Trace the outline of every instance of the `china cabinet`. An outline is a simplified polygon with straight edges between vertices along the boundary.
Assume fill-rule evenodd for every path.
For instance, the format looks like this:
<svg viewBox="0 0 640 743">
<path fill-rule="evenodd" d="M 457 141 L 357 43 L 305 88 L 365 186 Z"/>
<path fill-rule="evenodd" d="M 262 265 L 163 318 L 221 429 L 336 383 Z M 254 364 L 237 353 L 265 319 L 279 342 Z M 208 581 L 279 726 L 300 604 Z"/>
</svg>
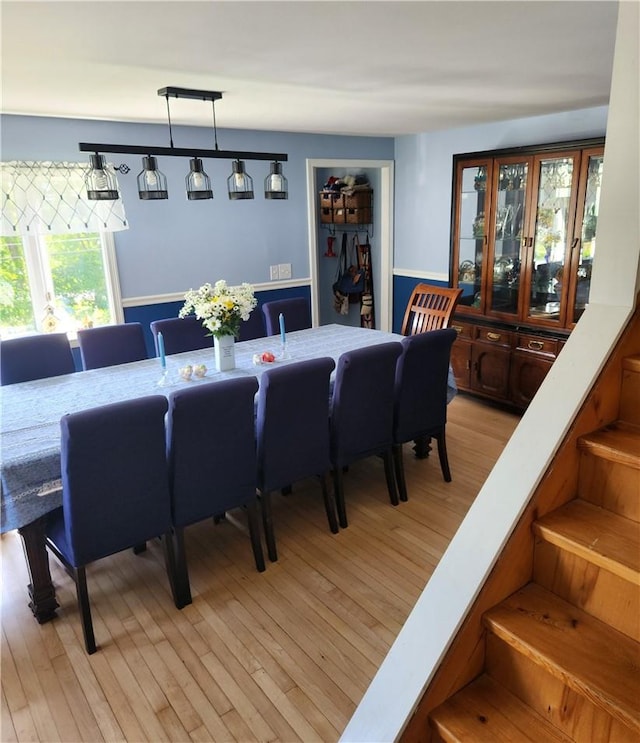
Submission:
<svg viewBox="0 0 640 743">
<path fill-rule="evenodd" d="M 595 139 L 454 156 L 451 263 L 451 284 L 463 290 L 453 323 L 459 334 L 453 350 L 452 362 L 460 388 L 525 408 L 535 393 L 588 301 L 592 261 L 595 253 L 598 210 L 603 163 L 604 139 Z"/>
</svg>

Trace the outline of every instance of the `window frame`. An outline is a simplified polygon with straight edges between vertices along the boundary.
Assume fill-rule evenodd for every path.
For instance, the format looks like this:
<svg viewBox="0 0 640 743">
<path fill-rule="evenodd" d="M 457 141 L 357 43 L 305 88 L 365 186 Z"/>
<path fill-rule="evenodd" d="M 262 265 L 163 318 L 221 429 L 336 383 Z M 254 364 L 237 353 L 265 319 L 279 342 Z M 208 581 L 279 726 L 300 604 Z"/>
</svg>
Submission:
<svg viewBox="0 0 640 743">
<path fill-rule="evenodd" d="M 42 322 L 44 308 L 47 303 L 47 294 L 55 297 L 47 247 L 44 239 L 45 233 L 29 233 L 20 234 L 25 260 L 25 264 L 36 328 L 36 332 L 43 333 Z M 114 236 L 112 231 L 99 230 L 91 233 L 99 236 L 106 288 L 112 319 L 111 324 L 124 324 L 124 316 Z M 75 341 L 78 333 L 68 329 L 67 334 L 70 340 Z M 6 337 L 17 337 L 22 334 L 17 333 Z M 62 235 L 66 233 L 52 233 Z"/>
</svg>

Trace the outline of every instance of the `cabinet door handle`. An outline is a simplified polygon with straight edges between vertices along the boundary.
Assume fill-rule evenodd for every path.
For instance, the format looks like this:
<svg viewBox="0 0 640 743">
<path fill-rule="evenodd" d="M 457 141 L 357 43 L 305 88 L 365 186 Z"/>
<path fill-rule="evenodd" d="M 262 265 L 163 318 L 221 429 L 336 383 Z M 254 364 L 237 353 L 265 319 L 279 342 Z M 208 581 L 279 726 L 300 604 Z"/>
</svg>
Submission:
<svg viewBox="0 0 640 743">
<path fill-rule="evenodd" d="M 500 340 L 501 339 L 501 335 L 496 333 L 488 332 L 487 332 L 486 336 L 487 340 L 495 342 Z"/>
<path fill-rule="evenodd" d="M 574 251 L 579 244 L 580 240 L 581 239 L 577 237 L 573 240 L 570 251 Z"/>
<path fill-rule="evenodd" d="M 528 348 L 532 350 L 542 350 L 544 346 L 544 343 L 540 341 L 534 341 L 530 340 L 528 343 Z"/>
<path fill-rule="evenodd" d="M 452 327 L 456 332 L 459 336 L 463 331 L 463 327 L 461 326 L 453 325 Z"/>
</svg>

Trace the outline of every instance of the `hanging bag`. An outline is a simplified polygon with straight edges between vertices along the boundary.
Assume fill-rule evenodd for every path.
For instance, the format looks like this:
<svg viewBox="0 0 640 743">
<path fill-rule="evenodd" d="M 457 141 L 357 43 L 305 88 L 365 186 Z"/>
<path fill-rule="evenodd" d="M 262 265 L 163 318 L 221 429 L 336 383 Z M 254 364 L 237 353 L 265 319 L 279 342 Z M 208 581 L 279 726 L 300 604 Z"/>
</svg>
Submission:
<svg viewBox="0 0 640 743">
<path fill-rule="evenodd" d="M 359 301 L 359 295 L 364 291 L 365 275 L 365 269 L 359 265 L 358 255 L 359 245 L 356 234 L 353 239 L 350 260 L 347 255 L 347 234 L 343 233 L 342 245 L 339 258 L 338 270 L 336 281 L 333 286 L 334 292 L 337 291 L 348 296 L 351 301 Z"/>
<path fill-rule="evenodd" d="M 347 293 L 340 288 L 342 276 L 347 270 L 347 235 L 343 232 L 342 242 L 335 279 L 333 286 L 333 301 L 334 309 L 338 314 L 347 315 L 349 311 L 349 298 Z"/>
</svg>

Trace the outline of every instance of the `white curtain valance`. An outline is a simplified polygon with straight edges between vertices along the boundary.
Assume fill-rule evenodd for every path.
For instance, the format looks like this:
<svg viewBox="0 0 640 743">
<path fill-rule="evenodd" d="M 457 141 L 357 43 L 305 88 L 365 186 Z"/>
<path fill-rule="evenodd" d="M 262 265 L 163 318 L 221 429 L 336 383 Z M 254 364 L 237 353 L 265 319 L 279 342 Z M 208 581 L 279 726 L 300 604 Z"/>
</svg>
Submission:
<svg viewBox="0 0 640 743">
<path fill-rule="evenodd" d="M 113 201 L 89 201 L 86 196 L 85 178 L 89 166 L 81 163 L 12 161 L 0 163 L 0 176 L 2 188 L 2 208 L 0 234 L 7 236 L 28 233 L 72 233 L 108 231 L 120 231 L 128 228 L 124 207 L 121 199 Z"/>
</svg>

